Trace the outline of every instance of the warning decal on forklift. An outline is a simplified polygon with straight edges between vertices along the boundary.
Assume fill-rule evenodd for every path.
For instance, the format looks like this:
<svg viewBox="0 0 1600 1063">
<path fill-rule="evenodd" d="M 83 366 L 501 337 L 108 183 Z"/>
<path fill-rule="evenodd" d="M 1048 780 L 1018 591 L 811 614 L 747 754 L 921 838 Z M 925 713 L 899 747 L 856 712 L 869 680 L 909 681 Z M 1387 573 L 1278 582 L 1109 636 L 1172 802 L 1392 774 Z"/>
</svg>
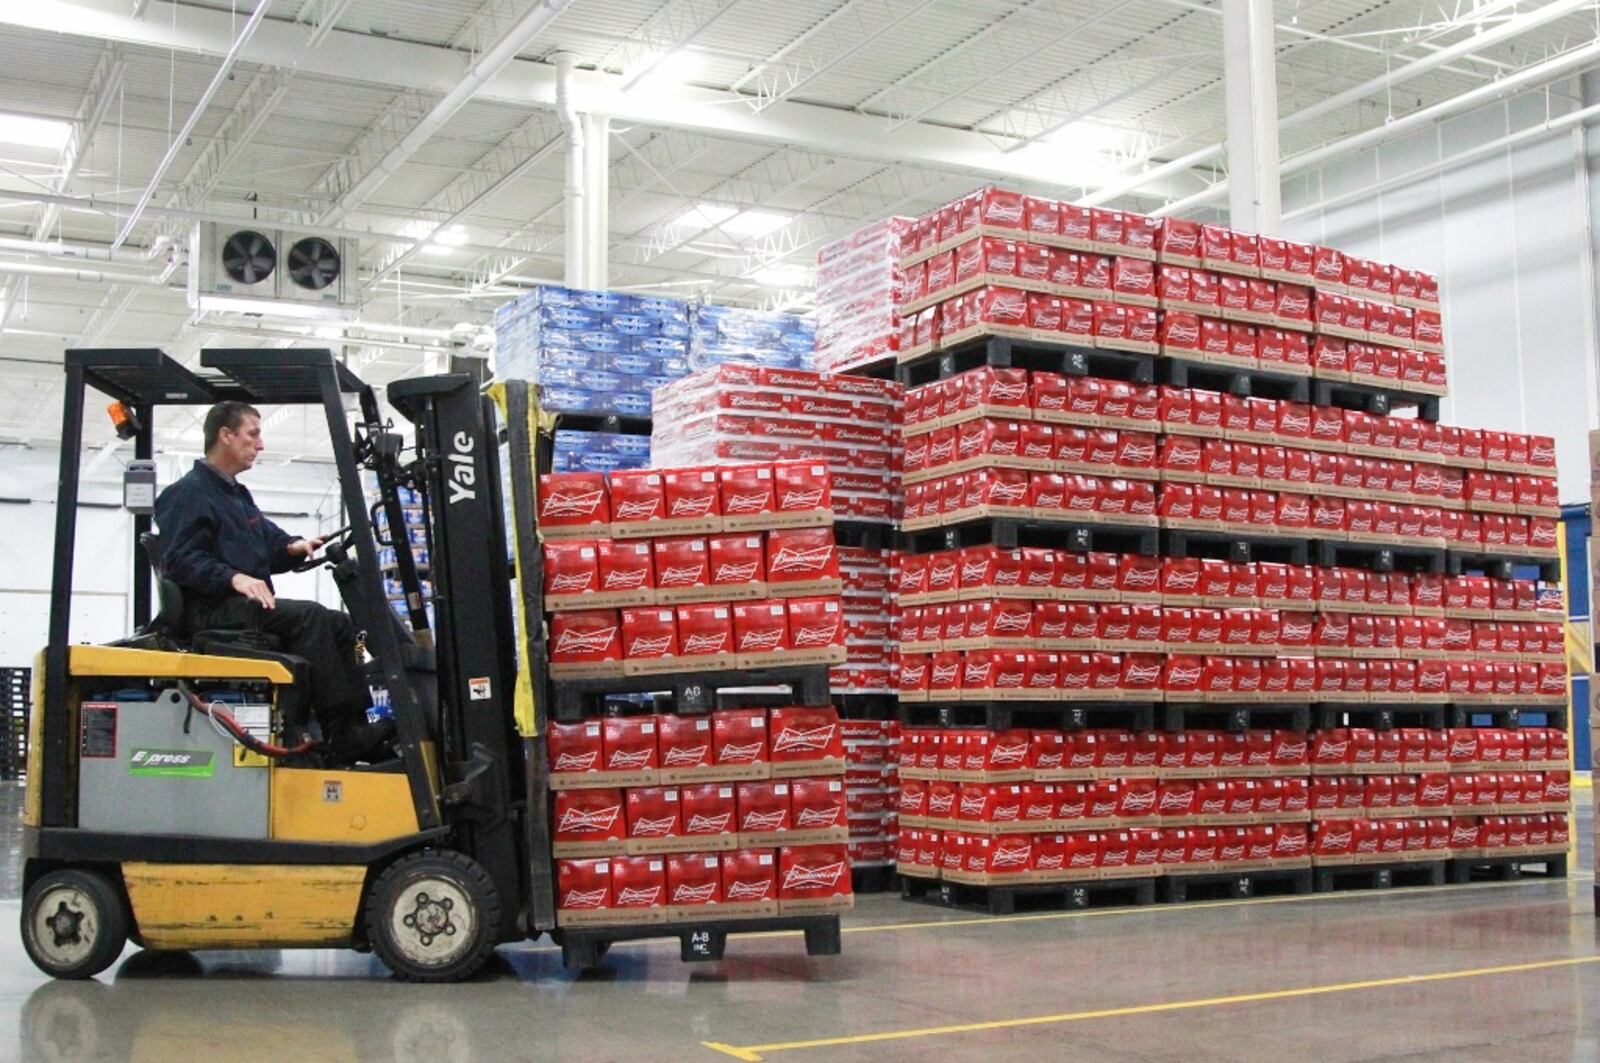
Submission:
<svg viewBox="0 0 1600 1063">
<path fill-rule="evenodd" d="M 478 677 L 469 679 L 469 695 L 471 700 L 487 700 L 491 698 L 491 681 L 489 677 Z"/>
<path fill-rule="evenodd" d="M 131 776 L 150 777 L 209 778 L 214 777 L 215 767 L 213 753 L 208 751 L 149 749 L 135 749 L 130 756 L 128 772 Z"/>
<path fill-rule="evenodd" d="M 117 720 L 118 702 L 85 702 L 80 706 L 81 730 L 80 755 L 85 758 L 114 758 L 116 754 Z"/>
</svg>

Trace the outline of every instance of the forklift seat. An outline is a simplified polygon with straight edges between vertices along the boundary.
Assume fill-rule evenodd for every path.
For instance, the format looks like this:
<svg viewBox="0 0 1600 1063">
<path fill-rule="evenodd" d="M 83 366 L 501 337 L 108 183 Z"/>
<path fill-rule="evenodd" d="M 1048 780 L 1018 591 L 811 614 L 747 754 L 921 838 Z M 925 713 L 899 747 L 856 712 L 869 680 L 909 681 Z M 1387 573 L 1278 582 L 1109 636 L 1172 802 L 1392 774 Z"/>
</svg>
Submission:
<svg viewBox="0 0 1600 1063">
<path fill-rule="evenodd" d="M 153 634 L 179 644 L 188 643 L 198 652 L 226 652 L 225 647 L 232 646 L 243 649 L 276 653 L 282 651 L 282 639 L 269 633 L 248 629 L 210 629 L 191 632 L 183 589 L 166 575 L 159 536 L 147 531 L 139 536 L 139 542 L 150 562 L 156 581 L 158 611 L 148 624 L 137 633 L 134 638 Z"/>
</svg>

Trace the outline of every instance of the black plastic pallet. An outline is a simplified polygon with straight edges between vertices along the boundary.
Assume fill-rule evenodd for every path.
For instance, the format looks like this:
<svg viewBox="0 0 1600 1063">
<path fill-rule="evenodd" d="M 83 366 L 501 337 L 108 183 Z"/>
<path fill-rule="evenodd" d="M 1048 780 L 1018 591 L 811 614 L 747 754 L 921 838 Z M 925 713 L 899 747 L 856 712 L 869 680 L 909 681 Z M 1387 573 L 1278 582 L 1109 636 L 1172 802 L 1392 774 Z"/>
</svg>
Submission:
<svg viewBox="0 0 1600 1063">
<path fill-rule="evenodd" d="M 948 907 L 985 912 L 992 915 L 1011 915 L 1018 910 L 1019 902 L 1025 910 L 1062 910 L 1083 909 L 1099 904 L 1147 906 L 1157 902 L 1158 877 L 1114 879 L 1064 883 L 978 886 L 900 875 L 902 898 Z"/>
<path fill-rule="evenodd" d="M 1151 730 L 1155 726 L 1156 706 L 1154 702 L 1112 701 L 947 701 L 913 702 L 901 700 L 898 707 L 900 722 L 911 726 L 966 727 L 1006 730 L 1019 726 L 1075 731 L 1090 727 L 1124 727 L 1133 731 Z"/>
<path fill-rule="evenodd" d="M 1380 386 L 1319 378 L 1312 378 L 1312 399 L 1316 405 L 1358 410 L 1377 416 L 1388 415 L 1394 407 L 1416 407 L 1418 419 L 1437 423 L 1440 416 L 1440 397 L 1407 390 L 1403 388 Z"/>
<path fill-rule="evenodd" d="M 871 694 L 840 692 L 835 691 L 831 697 L 842 718 L 856 720 L 893 720 L 897 718 L 898 698 L 892 694 Z"/>
<path fill-rule="evenodd" d="M 1447 550 L 1434 547 L 1411 547 L 1322 540 L 1311 540 L 1311 563 L 1324 567 L 1344 566 L 1368 569 L 1377 572 L 1403 571 L 1417 573 L 1445 573 L 1447 565 Z"/>
<path fill-rule="evenodd" d="M 1309 546 L 1307 540 L 1263 535 L 1255 536 L 1224 532 L 1171 528 L 1162 530 L 1162 556 L 1177 558 L 1195 557 L 1227 560 L 1235 564 L 1247 564 L 1253 562 L 1270 562 L 1303 566 L 1309 563 Z"/>
<path fill-rule="evenodd" d="M 897 888 L 897 875 L 894 863 L 880 865 L 852 867 L 852 885 L 855 894 L 891 892 Z"/>
<path fill-rule="evenodd" d="M 1437 886 L 1446 884 L 1447 860 L 1442 859 L 1430 861 L 1404 862 L 1313 867 L 1315 891 L 1319 893 L 1333 892 L 1343 889 L 1384 889 L 1407 886 Z"/>
<path fill-rule="evenodd" d="M 1167 874 L 1161 880 L 1162 901 L 1169 903 L 1184 903 L 1191 900 L 1226 898 L 1238 899 L 1277 894 L 1307 895 L 1313 892 L 1313 874 L 1310 868 L 1239 872 L 1226 872 L 1203 874 Z"/>
<path fill-rule="evenodd" d="M 1007 550 L 1023 547 L 1041 547 L 1078 552 L 1096 551 L 1156 556 L 1160 548 L 1160 530 L 1156 527 L 1018 517 L 980 517 L 951 525 L 899 533 L 900 549 L 913 554 L 991 544 Z"/>
<path fill-rule="evenodd" d="M 895 526 L 888 522 L 856 520 L 835 517 L 833 528 L 836 543 L 841 546 L 883 551 L 892 548 L 896 534 Z"/>
<path fill-rule="evenodd" d="M 1451 548 L 1446 551 L 1446 572 L 1451 575 L 1481 573 L 1502 580 L 1512 579 L 1519 568 L 1532 568 L 1537 570 L 1539 580 L 1557 583 L 1561 578 L 1559 558 L 1506 552 L 1473 551 Z"/>
<path fill-rule="evenodd" d="M 1444 729 L 1449 715 L 1445 704 L 1323 702 L 1316 705 L 1313 715 L 1315 728 L 1326 729 L 1349 726 L 1367 727 L 1382 731 L 1402 727 L 1417 727 L 1429 729 Z"/>
<path fill-rule="evenodd" d="M 1473 704 L 1463 703 L 1448 706 L 1445 716 L 1445 727 L 1492 726 L 1502 728 L 1515 728 L 1526 726 L 1565 728 L 1568 713 L 1565 706 L 1508 706 L 1498 703 Z"/>
<path fill-rule="evenodd" d="M 1172 387 L 1224 392 L 1241 398 L 1260 397 L 1299 403 L 1310 403 L 1312 391 L 1311 377 L 1259 368 L 1232 367 L 1192 361 L 1180 358 L 1165 358 L 1163 364 L 1162 381 Z"/>
<path fill-rule="evenodd" d="M 561 928 L 551 931 L 553 939 L 561 946 L 564 966 L 570 969 L 597 968 L 611 944 L 622 941 L 677 937 L 680 942 L 680 958 L 686 962 L 722 960 L 728 935 L 798 930 L 804 933 L 806 952 L 810 956 L 837 955 L 841 952 L 840 918 L 837 914 L 735 919 L 710 919 L 675 923 Z"/>
<path fill-rule="evenodd" d="M 642 676 L 613 676 L 579 679 L 551 678 L 554 717 L 564 722 L 582 719 L 609 695 L 670 692 L 676 712 L 688 715 L 704 714 L 718 707 L 719 693 L 734 688 L 787 686 L 794 696 L 786 704 L 826 705 L 830 703 L 829 665 L 800 666 L 676 673 Z"/>
<path fill-rule="evenodd" d="M 588 412 L 562 412 L 549 412 L 554 419 L 554 430 L 569 430 L 599 432 L 628 435 L 649 436 L 652 432 L 652 418 L 646 417 Z"/>
<path fill-rule="evenodd" d="M 937 349 L 900 364 L 897 371 L 897 380 L 909 388 L 950 377 L 980 366 L 1011 367 L 1073 375 L 1123 380 L 1139 384 L 1155 384 L 1158 356 L 1042 340 L 987 335 L 966 341 L 949 348 Z"/>
<path fill-rule="evenodd" d="M 1231 732 L 1241 732 L 1256 728 L 1281 728 L 1296 731 L 1309 731 L 1312 717 L 1312 706 L 1307 703 L 1251 703 L 1167 702 L 1162 704 L 1159 715 L 1163 731 L 1179 731 L 1198 726 L 1220 727 Z"/>
<path fill-rule="evenodd" d="M 1465 884 L 1475 881 L 1513 881 L 1524 876 L 1540 878 L 1566 878 L 1568 874 L 1568 856 L 1563 853 L 1554 855 L 1524 856 L 1476 857 L 1449 860 L 1447 870 L 1448 880 L 1454 884 Z M 1539 866 L 1539 871 L 1531 870 L 1531 866 Z"/>
</svg>

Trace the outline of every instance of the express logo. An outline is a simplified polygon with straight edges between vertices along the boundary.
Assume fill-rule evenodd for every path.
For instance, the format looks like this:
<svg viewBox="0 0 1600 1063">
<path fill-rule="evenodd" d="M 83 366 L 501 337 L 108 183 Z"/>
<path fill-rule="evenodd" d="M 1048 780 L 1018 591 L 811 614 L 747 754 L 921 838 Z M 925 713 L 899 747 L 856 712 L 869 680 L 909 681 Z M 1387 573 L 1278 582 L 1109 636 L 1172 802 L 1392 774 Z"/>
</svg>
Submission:
<svg viewBox="0 0 1600 1063">
<path fill-rule="evenodd" d="M 620 812 L 620 805 L 589 811 L 570 808 L 564 811 L 557 824 L 557 833 L 609 833 Z"/>
<path fill-rule="evenodd" d="M 573 629 L 564 630 L 556 640 L 552 651 L 557 654 L 602 653 L 611 647 L 619 629 L 614 626 L 589 632 L 583 632 Z"/>
<path fill-rule="evenodd" d="M 598 490 L 575 493 L 556 490 L 546 497 L 542 512 L 544 517 L 560 517 L 581 516 L 594 513 L 604 497 L 604 490 Z"/>
<path fill-rule="evenodd" d="M 786 872 L 782 886 L 783 890 L 788 891 L 805 889 L 810 890 L 831 890 L 836 886 L 846 865 L 843 861 L 812 868 L 797 863 Z"/>
</svg>

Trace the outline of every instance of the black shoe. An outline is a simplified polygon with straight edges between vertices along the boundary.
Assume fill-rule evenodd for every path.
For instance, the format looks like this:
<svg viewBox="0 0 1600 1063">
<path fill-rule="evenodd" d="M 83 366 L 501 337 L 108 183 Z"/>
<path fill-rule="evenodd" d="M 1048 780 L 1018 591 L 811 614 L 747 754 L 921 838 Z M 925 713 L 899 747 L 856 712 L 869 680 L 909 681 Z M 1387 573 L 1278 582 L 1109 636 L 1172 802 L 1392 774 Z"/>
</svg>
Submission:
<svg viewBox="0 0 1600 1063">
<path fill-rule="evenodd" d="M 371 723 L 367 723 L 348 728 L 329 743 L 333 752 L 342 759 L 350 763 L 373 763 L 395 757 L 392 746 L 397 733 L 393 719 L 386 719 Z"/>
</svg>

